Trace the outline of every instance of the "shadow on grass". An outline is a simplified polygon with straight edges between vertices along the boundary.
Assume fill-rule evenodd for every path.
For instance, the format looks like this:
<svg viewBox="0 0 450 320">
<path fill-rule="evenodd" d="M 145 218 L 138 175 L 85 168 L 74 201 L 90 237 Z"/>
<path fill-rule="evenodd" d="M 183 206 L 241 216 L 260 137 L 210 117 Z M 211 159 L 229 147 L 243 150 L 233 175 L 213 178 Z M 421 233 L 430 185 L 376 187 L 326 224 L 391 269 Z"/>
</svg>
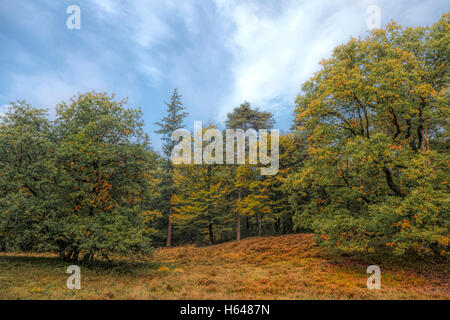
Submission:
<svg viewBox="0 0 450 320">
<path fill-rule="evenodd" d="M 79 261 L 63 261 L 57 257 L 33 255 L 28 256 L 26 255 L 13 255 L 13 252 L 5 255 L 0 255 L 0 268 L 2 265 L 11 268 L 31 267 L 51 271 L 58 267 L 64 269 L 71 265 L 77 265 L 95 274 L 99 273 L 104 274 L 133 274 L 143 270 L 156 269 L 160 268 L 160 264 L 148 261 L 131 261 L 122 259 L 118 259 L 110 261 L 99 260 L 95 260 L 87 262 L 81 260 Z"/>
<path fill-rule="evenodd" d="M 370 253 L 352 254 L 329 250 L 328 257 L 329 262 L 336 265 L 353 269 L 367 268 L 370 265 L 377 265 L 392 270 L 405 270 L 421 274 L 427 275 L 433 274 L 437 276 L 448 273 L 450 270 L 450 265 L 445 258 L 420 256 L 413 253 L 409 253 L 399 256 L 394 255 L 390 249 L 378 248 L 376 252 Z"/>
</svg>

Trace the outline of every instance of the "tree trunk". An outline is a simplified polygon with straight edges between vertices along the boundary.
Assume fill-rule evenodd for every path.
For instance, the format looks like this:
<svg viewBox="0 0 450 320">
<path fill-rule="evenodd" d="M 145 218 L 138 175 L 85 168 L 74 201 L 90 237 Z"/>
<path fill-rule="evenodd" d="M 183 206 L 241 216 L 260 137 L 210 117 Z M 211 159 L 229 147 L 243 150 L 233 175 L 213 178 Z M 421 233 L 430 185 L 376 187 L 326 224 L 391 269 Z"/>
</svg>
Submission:
<svg viewBox="0 0 450 320">
<path fill-rule="evenodd" d="M 258 217 L 258 236 L 261 236 L 262 230 L 262 219 L 261 215 L 256 216 Z"/>
<path fill-rule="evenodd" d="M 172 206 L 170 206 L 169 213 L 168 231 L 166 246 L 169 247 L 171 246 L 172 230 Z"/>
<path fill-rule="evenodd" d="M 385 173 L 386 181 L 389 187 L 396 195 L 401 197 L 404 198 L 405 196 L 397 186 L 394 182 L 393 179 L 391 171 L 386 167 L 383 167 L 383 172 Z"/>
<path fill-rule="evenodd" d="M 419 137 L 418 148 L 421 149 L 424 153 L 426 150 L 425 142 L 424 131 L 424 127 L 421 125 L 419 125 L 418 130 L 418 139 Z"/>
<path fill-rule="evenodd" d="M 66 261 L 70 261 L 71 259 L 72 253 L 73 255 L 73 250 L 71 249 L 69 249 L 67 253 L 68 254 L 64 253 L 64 257 L 63 260 Z"/>
<path fill-rule="evenodd" d="M 210 243 L 213 244 L 214 244 L 214 237 L 212 224 L 210 223 L 208 226 L 209 231 Z"/>
<path fill-rule="evenodd" d="M 426 145 L 426 150 L 429 151 L 430 149 L 429 137 L 427 127 L 425 127 L 424 130 Z"/>
<path fill-rule="evenodd" d="M 246 214 L 245 217 L 245 237 L 249 237 L 250 229 L 250 224 L 248 214 Z"/>
<path fill-rule="evenodd" d="M 77 249 L 75 249 L 71 257 L 71 261 L 77 262 L 78 260 L 79 254 L 79 250 Z"/>
<path fill-rule="evenodd" d="M 241 236 L 240 231 L 241 233 L 241 217 L 239 209 L 238 209 L 237 213 L 237 217 L 236 234 L 236 240 L 239 241 L 240 241 Z M 241 189 L 239 186 L 238 197 L 238 203 L 240 203 L 241 199 Z"/>
<path fill-rule="evenodd" d="M 278 235 L 280 235 L 280 224 L 281 226 L 280 218 L 279 219 L 278 217 L 274 223 L 274 232 Z"/>
</svg>

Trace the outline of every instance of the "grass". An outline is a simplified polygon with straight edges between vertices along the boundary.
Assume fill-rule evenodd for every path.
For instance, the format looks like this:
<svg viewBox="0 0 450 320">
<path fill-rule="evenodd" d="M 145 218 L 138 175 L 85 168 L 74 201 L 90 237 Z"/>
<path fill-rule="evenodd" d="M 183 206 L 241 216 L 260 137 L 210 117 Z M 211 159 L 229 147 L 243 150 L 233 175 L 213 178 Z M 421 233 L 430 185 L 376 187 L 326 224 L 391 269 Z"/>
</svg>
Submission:
<svg viewBox="0 0 450 320">
<path fill-rule="evenodd" d="M 395 261 L 383 260 L 375 255 L 362 257 L 338 255 L 316 245 L 310 233 L 284 236 L 251 238 L 238 242 L 232 242 L 206 247 L 183 246 L 157 249 L 152 258 L 140 263 L 123 261 L 113 266 L 104 262 L 81 266 L 81 290 L 69 290 L 66 286 L 66 268 L 71 263 L 61 262 L 54 254 L 0 254 L 0 299 L 450 299 L 449 266 L 423 261 L 408 265 L 408 261 Z M 379 265 L 382 271 L 381 290 L 369 290 L 366 286 L 367 277 L 366 270 L 369 264 Z"/>
</svg>

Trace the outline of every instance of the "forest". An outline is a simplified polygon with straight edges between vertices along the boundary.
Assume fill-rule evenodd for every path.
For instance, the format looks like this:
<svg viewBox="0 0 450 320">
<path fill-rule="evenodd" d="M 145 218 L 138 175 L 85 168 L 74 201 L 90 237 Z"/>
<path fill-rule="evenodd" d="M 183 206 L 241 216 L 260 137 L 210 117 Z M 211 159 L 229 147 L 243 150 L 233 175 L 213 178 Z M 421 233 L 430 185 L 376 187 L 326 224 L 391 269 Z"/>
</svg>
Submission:
<svg viewBox="0 0 450 320">
<path fill-rule="evenodd" d="M 335 48 L 330 58 L 321 61 L 319 71 L 302 85 L 295 100 L 294 121 L 290 130 L 279 132 L 279 171 L 273 175 L 262 175 L 260 166 L 252 164 L 175 164 L 170 159 L 177 141 L 172 141 L 172 133 L 187 126 L 185 119 L 189 111 L 182 103 L 182 89 L 173 91 L 165 106 L 166 114 L 157 124 L 157 132 L 146 132 L 141 111 L 129 106 L 126 99 L 118 99 L 112 94 L 97 92 L 81 93 L 57 106 L 55 115 L 20 100 L 11 104 L 0 120 L 0 248 L 2 252 L 54 252 L 64 261 L 113 260 L 120 256 L 151 257 L 156 248 L 186 245 L 205 246 L 250 238 L 295 234 L 313 234 L 314 243 L 345 255 L 375 253 L 395 257 L 409 256 L 448 262 L 450 251 L 450 191 L 449 96 L 450 23 L 448 14 L 444 14 L 432 27 L 402 27 L 393 22 L 360 38 L 354 38 Z M 224 127 L 212 122 L 203 128 L 255 130 L 274 129 L 276 122 L 273 114 L 244 101 L 227 115 Z M 163 136 L 162 154 L 154 150 L 151 137 L 155 133 Z"/>
</svg>

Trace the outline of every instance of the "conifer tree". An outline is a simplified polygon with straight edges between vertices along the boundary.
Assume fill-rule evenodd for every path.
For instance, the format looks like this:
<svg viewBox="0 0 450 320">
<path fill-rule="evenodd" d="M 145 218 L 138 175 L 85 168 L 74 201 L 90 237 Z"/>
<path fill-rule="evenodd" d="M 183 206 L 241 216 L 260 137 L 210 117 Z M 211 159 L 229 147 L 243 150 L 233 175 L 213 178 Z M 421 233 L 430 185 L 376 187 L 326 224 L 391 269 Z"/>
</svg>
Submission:
<svg viewBox="0 0 450 320">
<path fill-rule="evenodd" d="M 275 122 L 273 116 L 270 112 L 259 111 L 259 108 L 252 109 L 250 103 L 244 102 L 227 115 L 226 126 L 229 129 L 241 129 L 245 131 L 249 129 L 259 130 L 260 129 L 268 129 L 272 128 Z M 252 170 L 250 165 L 239 165 L 240 169 L 237 169 L 235 165 L 232 171 L 235 178 L 235 185 L 237 192 L 237 199 L 235 207 L 236 213 L 236 239 L 238 242 L 241 238 L 241 216 L 240 203 L 248 193 L 248 186 L 249 180 L 247 180 L 248 176 Z M 246 214 L 244 228 L 246 236 L 247 235 L 250 227 L 248 214 L 247 216 Z"/>
<path fill-rule="evenodd" d="M 171 202 L 175 192 L 173 180 L 173 166 L 170 158 L 171 158 L 172 151 L 176 142 L 172 141 L 172 134 L 175 130 L 183 128 L 183 121 L 187 114 L 181 100 L 181 96 L 176 88 L 173 91 L 173 92 L 169 103 L 166 103 L 167 109 L 167 115 L 160 121 L 155 124 L 161 128 L 154 132 L 162 135 L 162 148 L 165 159 L 162 163 L 161 170 L 161 184 L 160 184 L 162 204 L 162 210 L 166 212 L 166 216 L 168 220 L 167 225 L 167 235 L 166 246 L 171 246 L 172 242 L 172 233 L 173 223 L 172 218 L 173 210 Z"/>
</svg>

